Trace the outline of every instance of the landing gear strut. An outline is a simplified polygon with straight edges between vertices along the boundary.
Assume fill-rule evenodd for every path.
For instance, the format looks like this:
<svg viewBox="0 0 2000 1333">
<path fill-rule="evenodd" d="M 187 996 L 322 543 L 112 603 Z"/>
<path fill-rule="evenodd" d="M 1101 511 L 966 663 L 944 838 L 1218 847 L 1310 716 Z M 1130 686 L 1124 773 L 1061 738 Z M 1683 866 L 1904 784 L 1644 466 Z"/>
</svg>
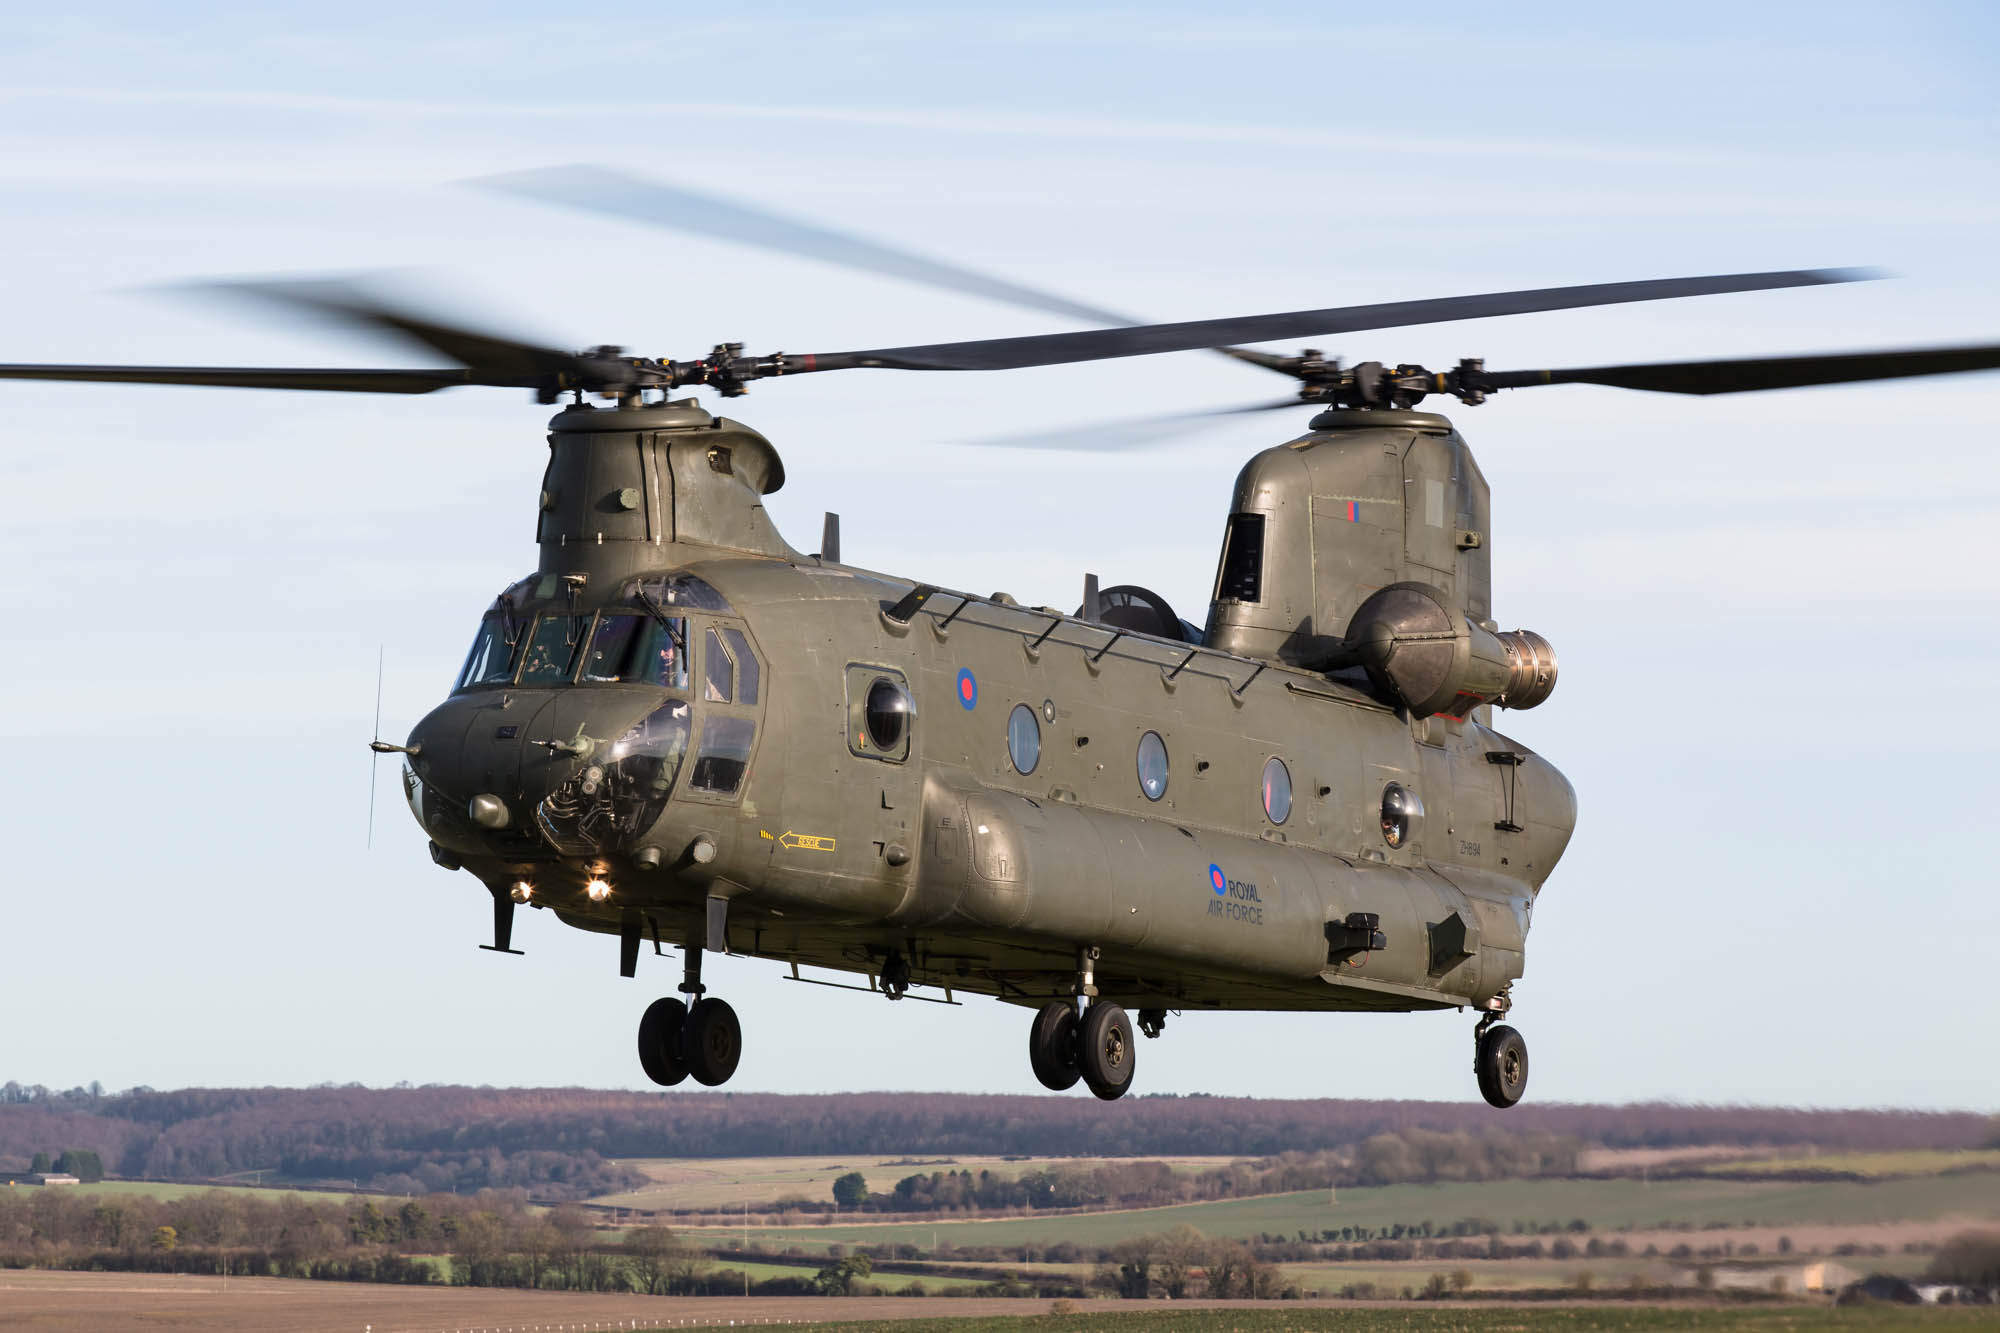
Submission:
<svg viewBox="0 0 2000 1333">
<path fill-rule="evenodd" d="M 698 1083 L 712 1087 L 726 1082 L 736 1070 L 742 1051 L 741 1025 L 731 1006 L 719 999 L 707 996 L 700 979 L 702 950 L 692 944 L 685 949 L 684 979 L 680 988 L 693 1004 L 669 996 L 656 1001 L 647 1009 L 639 1025 L 638 1048 L 643 1070 L 652 1081 L 664 1086 L 675 1086 L 691 1075 Z"/>
<path fill-rule="evenodd" d="M 1475 1029 L 1475 1055 L 1474 1068 L 1480 1092 L 1489 1104 L 1500 1109 L 1510 1108 L 1519 1102 L 1524 1094 L 1528 1076 L 1528 1055 L 1525 1042 L 1517 1030 L 1498 1021 L 1505 1009 L 1485 1014 Z"/>
<path fill-rule="evenodd" d="M 1099 998 L 1094 969 L 1100 955 L 1096 947 L 1079 949 L 1076 1000 L 1051 1002 L 1038 1011 L 1031 1026 L 1029 1049 L 1031 1066 L 1039 1082 L 1053 1091 L 1066 1091 L 1081 1078 L 1099 1099 L 1115 1100 L 1130 1088 L 1134 1070 L 1135 1043 L 1132 1022 L 1120 1005 Z M 1145 1010 L 1140 1020 L 1154 1036 L 1164 1024 L 1164 1011 Z"/>
</svg>

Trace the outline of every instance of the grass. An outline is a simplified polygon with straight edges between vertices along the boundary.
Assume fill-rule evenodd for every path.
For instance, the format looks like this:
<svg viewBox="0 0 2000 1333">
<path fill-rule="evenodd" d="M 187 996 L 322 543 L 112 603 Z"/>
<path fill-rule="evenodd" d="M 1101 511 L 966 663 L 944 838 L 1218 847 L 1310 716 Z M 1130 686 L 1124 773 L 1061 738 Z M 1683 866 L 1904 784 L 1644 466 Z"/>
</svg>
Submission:
<svg viewBox="0 0 2000 1333">
<path fill-rule="evenodd" d="M 852 1171 L 861 1171 L 873 1192 L 890 1192 L 897 1181 L 914 1174 L 956 1170 L 989 1171 L 1010 1179 L 1027 1171 L 1051 1167 L 1088 1168 L 1114 1160 L 1102 1158 L 1037 1158 L 1014 1161 L 992 1156 L 960 1155 L 946 1161 L 909 1162 L 869 1155 L 698 1159 L 623 1159 L 621 1164 L 642 1170 L 654 1182 L 639 1189 L 594 1197 L 591 1204 L 642 1210 L 715 1210 L 767 1206 L 787 1196 L 800 1196 L 819 1202 L 830 1201 L 833 1180 Z M 1227 1157 L 1157 1158 L 1179 1171 L 1196 1171 L 1235 1160 Z"/>
<path fill-rule="evenodd" d="M 1862 1182 L 1677 1179 L 1644 1184 L 1628 1180 L 1509 1181 L 1342 1189 L 1332 1204 L 1323 1190 L 1130 1211 L 983 1220 L 877 1224 L 835 1223 L 748 1229 L 753 1246 L 823 1251 L 828 1245 L 904 1243 L 930 1250 L 935 1242 L 961 1247 L 1059 1243 L 1101 1246 L 1187 1224 L 1209 1236 L 1295 1235 L 1352 1226 L 1370 1228 L 1481 1217 L 1507 1230 L 1515 1220 L 1543 1223 L 1581 1219 L 1597 1231 L 1675 1224 L 1783 1225 L 1858 1224 L 1957 1217 L 2000 1220 L 2000 1191 L 1989 1174 L 1971 1173 Z"/>
<path fill-rule="evenodd" d="M 1080 1328 L 1096 1333 L 1611 1333 L 1899 1333 L 1906 1329 L 1944 1333 L 1992 1327 L 1992 1308 L 1793 1305 L 1682 1305 L 1502 1306 L 1443 1303 L 1361 1309 L 1287 1306 L 1257 1308 L 1193 1309 L 1091 1314 L 1086 1319 L 1060 1315 L 899 1320 L 817 1324 L 814 1333 L 1069 1333 Z"/>
<path fill-rule="evenodd" d="M 1701 1168 L 1711 1172 L 1758 1174 L 1801 1172 L 1839 1173 L 1872 1177 L 1935 1175 L 1945 1172 L 1972 1169 L 2000 1170 L 2000 1148 L 1973 1150 L 1921 1150 L 1869 1153 L 1843 1153 L 1715 1162 Z"/>
</svg>

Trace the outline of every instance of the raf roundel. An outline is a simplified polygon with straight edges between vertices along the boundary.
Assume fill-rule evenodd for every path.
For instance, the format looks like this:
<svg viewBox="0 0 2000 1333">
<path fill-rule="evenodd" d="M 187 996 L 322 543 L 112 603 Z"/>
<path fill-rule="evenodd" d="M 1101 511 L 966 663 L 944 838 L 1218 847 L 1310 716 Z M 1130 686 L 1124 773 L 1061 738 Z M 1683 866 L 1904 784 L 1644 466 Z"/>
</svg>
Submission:
<svg viewBox="0 0 2000 1333">
<path fill-rule="evenodd" d="M 1208 876 L 1210 885 L 1215 894 L 1219 896 L 1225 895 L 1227 891 L 1227 882 L 1226 877 L 1220 866 L 1212 863 L 1208 870 Z"/>
<path fill-rule="evenodd" d="M 968 669 L 961 669 L 956 678 L 956 692 L 958 701 L 963 708 L 970 712 L 976 707 L 978 696 L 978 687 L 975 675 Z"/>
</svg>

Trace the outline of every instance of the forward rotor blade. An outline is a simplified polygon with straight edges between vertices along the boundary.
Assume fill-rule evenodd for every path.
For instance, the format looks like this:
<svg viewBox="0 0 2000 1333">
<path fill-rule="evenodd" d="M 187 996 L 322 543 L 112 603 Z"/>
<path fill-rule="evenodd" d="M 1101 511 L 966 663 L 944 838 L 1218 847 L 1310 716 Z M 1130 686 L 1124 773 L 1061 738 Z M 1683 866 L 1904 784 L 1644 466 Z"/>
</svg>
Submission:
<svg viewBox="0 0 2000 1333">
<path fill-rule="evenodd" d="M 1584 383 L 1640 390 L 1696 395 L 1735 393 L 1965 372 L 2000 368 L 2000 344 L 1956 347 L 1666 363 L 1552 370 L 1486 373 L 1482 379 L 1494 388 L 1530 387 L 1543 384 Z"/>
<path fill-rule="evenodd" d="M 580 164 L 516 172 L 475 179 L 470 184 L 546 204 L 563 206 L 809 259 L 1106 326 L 1135 326 L 1146 321 L 1058 295 L 707 194 L 637 178 L 602 167 Z M 1221 354 L 1287 374 L 1276 354 L 1216 346 Z"/>
<path fill-rule="evenodd" d="M 383 393 L 424 394 L 448 387 L 494 382 L 473 378 L 470 371 L 460 368 L 429 370 L 397 369 L 231 368 L 78 365 L 0 364 L 0 379 L 75 381 Z"/>
<path fill-rule="evenodd" d="M 1158 446 L 1215 424 L 1222 417 L 1281 409 L 1310 407 L 1320 411 L 1325 406 L 1294 397 L 1254 405 L 1126 419 L 1069 428 L 971 440 L 964 442 L 973 446 L 1085 452 L 1121 452 Z"/>
<path fill-rule="evenodd" d="M 466 382 L 506 387 L 533 387 L 582 370 L 582 361 L 572 353 L 446 323 L 394 303 L 352 283 L 339 281 L 238 281 L 193 285 L 190 290 L 245 297 L 327 317 L 372 332 L 385 332 L 440 352 L 465 365 L 472 374 Z"/>
<path fill-rule="evenodd" d="M 1562 287 L 1035 336 L 882 349 L 787 358 L 786 373 L 855 368 L 955 371 L 993 370 L 1100 360 L 1224 346 L 1235 343 L 1279 340 L 1506 315 L 1664 299 L 1856 281 L 1880 276 L 1867 270 L 1837 269 L 1757 273 Z"/>
<path fill-rule="evenodd" d="M 1129 316 L 896 249 L 862 238 L 770 213 L 715 196 L 637 178 L 597 166 L 578 164 L 517 172 L 476 179 L 469 183 L 535 201 L 618 217 L 739 244 L 814 259 L 854 269 L 1101 324 L 1128 325 L 1141 322 Z"/>
</svg>

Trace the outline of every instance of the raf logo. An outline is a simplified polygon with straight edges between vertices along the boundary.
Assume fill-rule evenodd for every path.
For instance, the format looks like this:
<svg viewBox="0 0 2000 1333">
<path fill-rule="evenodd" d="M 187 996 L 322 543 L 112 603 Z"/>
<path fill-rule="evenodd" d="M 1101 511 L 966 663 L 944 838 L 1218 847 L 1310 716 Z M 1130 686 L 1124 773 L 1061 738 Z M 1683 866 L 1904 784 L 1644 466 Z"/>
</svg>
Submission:
<svg viewBox="0 0 2000 1333">
<path fill-rule="evenodd" d="M 1209 883 L 1215 897 L 1209 904 L 1208 915 L 1259 925 L 1263 924 L 1264 914 L 1258 887 L 1255 883 L 1228 879 L 1218 865 L 1210 865 L 1209 870 Z"/>
</svg>

